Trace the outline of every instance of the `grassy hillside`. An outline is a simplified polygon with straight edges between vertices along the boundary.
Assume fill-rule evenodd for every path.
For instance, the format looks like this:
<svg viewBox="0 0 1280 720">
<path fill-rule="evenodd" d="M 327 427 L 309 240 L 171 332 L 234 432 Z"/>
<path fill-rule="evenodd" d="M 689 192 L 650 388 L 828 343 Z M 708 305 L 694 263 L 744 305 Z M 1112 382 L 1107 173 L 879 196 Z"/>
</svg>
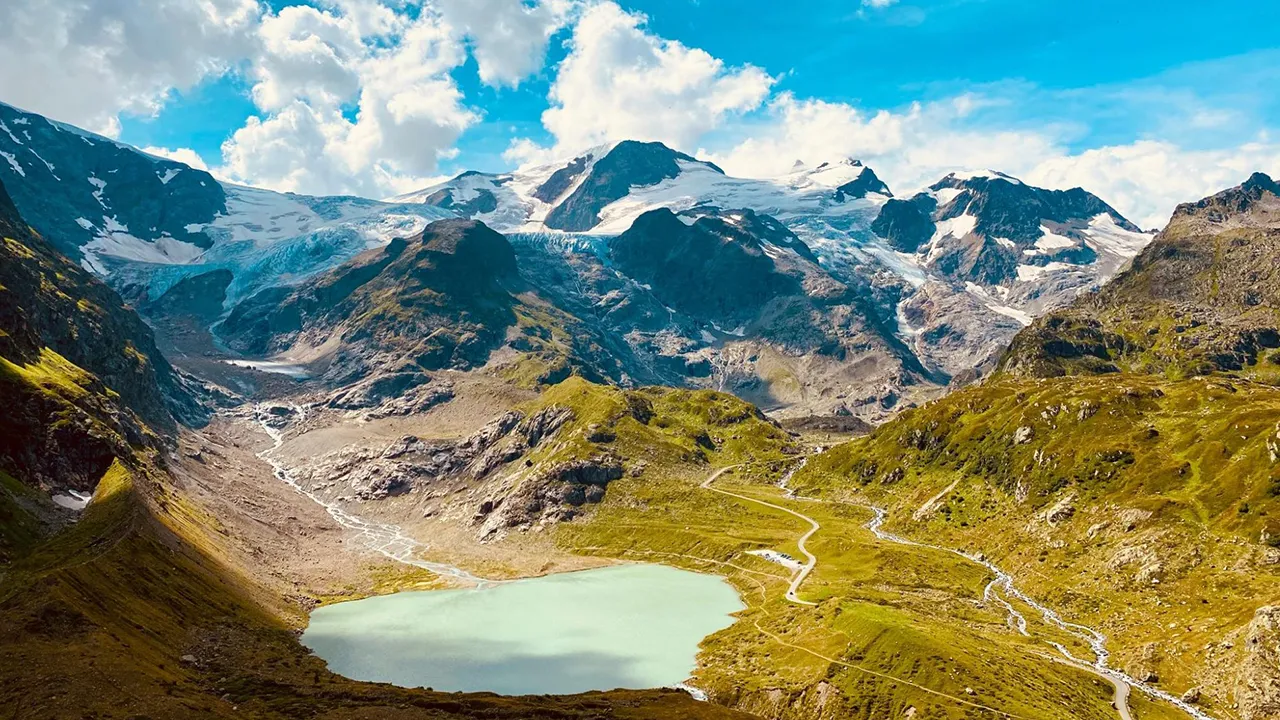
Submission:
<svg viewBox="0 0 1280 720">
<path fill-rule="evenodd" d="M 1280 444 L 1280 391 L 1250 383 L 1201 380 L 1174 382 L 1131 375 L 1024 383 L 1005 379 L 971 389 L 910 413 L 869 436 L 817 457 L 795 480 L 804 492 L 842 497 L 887 508 L 895 532 L 937 544 L 983 553 L 1014 575 L 1033 596 L 1110 636 L 1115 665 L 1140 678 L 1150 676 L 1179 694 L 1194 686 L 1208 686 L 1208 699 L 1219 708 L 1230 706 L 1234 669 L 1244 656 L 1226 645 L 1248 625 L 1258 607 L 1280 596 L 1280 478 L 1272 455 Z"/>
<path fill-rule="evenodd" d="M 1280 223 L 1280 190 L 1262 175 L 1241 186 L 1179 209 L 1170 225 L 1111 286 L 1039 320 L 1016 338 L 994 378 L 901 416 L 871 434 L 816 457 L 793 481 L 802 494 L 887 509 L 891 531 L 911 539 L 985 556 L 1013 575 L 1030 596 L 1107 635 L 1113 666 L 1176 695 L 1198 688 L 1199 703 L 1217 717 L 1274 718 L 1280 710 L 1280 669 L 1257 670 L 1271 664 L 1264 640 L 1280 590 L 1280 397 L 1270 349 L 1276 346 L 1280 289 L 1274 282 Z"/>
<path fill-rule="evenodd" d="M 587 517 L 555 527 L 557 545 L 576 553 L 643 562 L 660 562 L 723 576 L 737 587 L 748 607 L 735 625 L 705 641 L 695 682 L 718 702 L 769 717 L 787 718 L 986 717 L 995 711 L 1030 718 L 1110 718 L 1110 686 L 1076 669 L 1056 664 L 1006 626 L 1003 609 L 980 603 L 989 572 L 956 556 L 901 548 L 875 539 L 865 526 L 872 514 L 864 509 L 840 504 L 824 505 L 786 499 L 775 482 L 799 461 L 794 441 L 740 400 L 723 394 L 654 388 L 626 393 L 573 379 L 547 390 L 530 409 L 560 406 L 574 408 L 577 420 L 529 457 L 537 465 L 614 451 L 631 467 L 643 460 L 643 471 L 612 482 L 602 503 Z M 805 608 L 784 599 L 792 571 L 749 552 L 770 549 L 801 557 L 795 541 L 810 527 L 794 515 L 702 488 L 710 474 L 728 468 L 714 486 L 807 513 L 823 526 L 807 545 L 819 558 L 816 570 L 802 588 L 801 598 L 818 606 Z M 587 442 L 586 434 L 608 441 Z"/>
<path fill-rule="evenodd" d="M 82 521 L 7 567 L 0 609 L 6 619 L 0 638 L 6 650 L 0 658 L 0 706 L 14 710 L 18 717 L 256 717 L 267 718 L 322 717 L 547 718 L 730 718 L 736 715 L 722 708 L 695 703 L 683 693 L 663 691 L 596 694 L 565 698 L 506 698 L 440 694 L 351 681 L 333 675 L 297 644 L 292 629 L 300 619 L 299 609 L 228 562 L 218 521 L 183 499 L 158 471 L 117 461 L 104 476 Z"/>
</svg>

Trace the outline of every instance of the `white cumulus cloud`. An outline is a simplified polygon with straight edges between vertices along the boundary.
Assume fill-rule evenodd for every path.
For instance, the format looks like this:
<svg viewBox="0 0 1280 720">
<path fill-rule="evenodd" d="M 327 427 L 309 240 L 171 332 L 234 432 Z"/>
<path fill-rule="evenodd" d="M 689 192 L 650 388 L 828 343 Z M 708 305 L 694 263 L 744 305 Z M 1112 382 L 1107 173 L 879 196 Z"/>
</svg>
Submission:
<svg viewBox="0 0 1280 720">
<path fill-rule="evenodd" d="M 722 125 L 726 118 L 758 108 L 768 95 L 775 80 L 755 65 L 732 68 L 706 52 L 647 32 L 644 15 L 627 12 L 613 2 L 600 2 L 584 10 L 574 27 L 567 57 L 560 63 L 549 97 L 551 107 L 543 113 L 542 123 L 555 139 L 554 148 L 542 148 L 524 138 L 514 141 L 506 156 L 513 161 L 529 162 L 599 144 L 626 139 L 660 141 L 677 148 L 690 148 L 706 133 Z"/>
<path fill-rule="evenodd" d="M 437 13 L 424 9 L 413 18 L 406 13 L 388 16 L 376 13 L 368 3 L 344 2 L 325 10 L 295 5 L 265 18 L 261 26 L 262 48 L 249 71 L 256 80 L 251 96 L 264 115 L 252 117 L 223 144 L 223 174 L 239 181 L 281 190 L 322 194 L 355 194 L 378 198 L 410 190 L 430 180 L 440 158 L 450 156 L 460 135 L 480 118 L 466 103 L 450 72 L 465 62 L 465 48 Z"/>
<path fill-rule="evenodd" d="M 482 82 L 495 87 L 516 87 L 525 78 L 541 70 L 545 64 L 550 37 L 566 24 L 577 3 L 572 0 L 547 0 L 531 5 L 519 0 L 436 0 L 443 19 L 458 33 L 469 40 Z"/>
<path fill-rule="evenodd" d="M 1130 144 L 1104 147 L 1045 159 L 1024 175 L 1027 181 L 1044 186 L 1058 188 L 1082 187 L 1098 195 L 1143 228 L 1158 229 L 1166 224 L 1173 209 L 1180 203 L 1193 201 L 1239 184 L 1255 172 L 1264 172 L 1280 178 L 1280 144 L 1264 136 L 1236 147 L 1216 150 L 1185 150 L 1169 142 L 1143 140 Z"/>
<path fill-rule="evenodd" d="M 154 156 L 164 158 L 185 164 L 192 168 L 206 171 L 210 169 L 200 155 L 190 148 L 179 148 L 173 149 L 153 146 L 143 147 L 141 151 Z"/>
<path fill-rule="evenodd" d="M 360 90 L 359 62 L 367 52 L 357 23 L 347 16 L 306 6 L 290 6 L 266 17 L 257 32 L 262 49 L 254 57 L 250 73 L 255 82 L 252 88 L 252 99 L 261 110 L 279 111 L 297 99 L 320 105 L 338 105 L 350 101 Z"/>
<path fill-rule="evenodd" d="M 251 52 L 260 9 L 257 0 L 81 0 L 76 2 L 48 0 L 4 0 L 0 5 L 0 78 L 0 96 L 9 103 L 111 136 L 118 135 L 120 112 L 155 115 L 174 90 L 188 90 L 211 76 L 222 74 Z"/>
</svg>

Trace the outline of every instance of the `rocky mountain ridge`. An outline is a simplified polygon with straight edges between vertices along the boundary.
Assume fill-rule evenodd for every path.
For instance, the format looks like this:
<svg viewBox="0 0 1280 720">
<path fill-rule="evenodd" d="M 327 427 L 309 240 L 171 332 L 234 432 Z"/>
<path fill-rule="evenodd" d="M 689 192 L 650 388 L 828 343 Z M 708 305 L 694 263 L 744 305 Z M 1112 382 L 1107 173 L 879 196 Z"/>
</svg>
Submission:
<svg viewBox="0 0 1280 720">
<path fill-rule="evenodd" d="M 115 457 L 131 454 L 130 446 L 159 447 L 159 434 L 176 431 L 175 415 L 191 424 L 200 424 L 208 415 L 191 395 L 189 385 L 157 350 L 150 328 L 103 282 L 62 255 L 26 224 L 0 183 L 0 376 L 8 404 L 0 434 L 0 471 L 53 495 L 71 490 L 89 493 Z"/>
<path fill-rule="evenodd" d="M 831 285 L 845 285 L 861 293 L 864 317 L 915 355 L 913 362 L 945 380 L 959 376 L 962 381 L 990 371 L 1009 339 L 1036 316 L 1102 284 L 1150 239 L 1099 198 L 1080 189 L 1049 192 L 996 172 L 953 174 L 908 199 L 898 199 L 870 168 L 855 160 L 798 167 L 787 176 L 761 180 L 734 178 L 682 154 L 648 145 L 646 157 L 662 171 L 647 168 L 628 177 L 629 193 L 619 198 L 617 173 L 610 174 L 610 191 L 593 200 L 594 224 L 583 222 L 573 227 L 588 234 L 622 238 L 654 209 L 666 209 L 692 222 L 702 215 L 747 211 L 780 224 L 804 243 Z M 599 147 L 564 166 L 548 166 L 488 177 L 471 173 L 398 200 L 419 201 L 432 196 L 479 193 L 494 200 L 473 215 L 516 237 L 526 236 L 549 245 L 546 219 L 570 193 L 581 197 L 599 184 L 592 178 L 599 158 L 609 166 L 632 167 L 625 161 L 640 144 Z M 874 374 L 837 390 L 813 377 L 813 392 L 862 392 L 886 380 Z M 830 412 L 841 404 L 804 402 L 811 411 Z M 570 252 L 592 252 L 589 242 L 570 247 Z M 910 394 L 911 382 L 888 381 Z"/>
<path fill-rule="evenodd" d="M 853 159 L 804 166 L 776 179 L 732 178 L 716 166 L 655 143 L 624 142 L 593 148 L 565 162 L 500 174 L 469 173 L 384 203 L 356 198 L 316 198 L 227 185 L 118 144 L 5 107 L 6 126 L 30 133 L 0 136 L 0 145 L 17 163 L 0 164 L 0 176 L 20 181 L 39 223 L 142 310 L 171 316 L 194 286 L 223 297 L 221 309 L 197 302 L 188 325 L 235 327 L 258 301 L 281 299 L 363 252 L 418 234 L 432 221 L 455 215 L 475 219 L 508 236 L 517 254 L 519 273 L 556 314 L 569 316 L 614 363 L 594 362 L 601 378 L 729 389 L 786 415 L 852 414 L 874 421 L 936 393 L 950 381 L 965 382 L 990 370 L 1003 344 L 1034 317 L 1103 282 L 1148 240 L 1111 208 L 1085 191 L 1044 191 L 995 173 L 949 176 L 923 192 L 900 200 L 872 169 Z M 735 309 L 736 318 L 664 303 L 648 273 L 634 278 L 612 257 L 632 239 L 654 234 L 654 210 L 666 210 L 689 226 L 706 217 L 753 219 L 726 248 L 759 245 L 757 282 L 803 277 L 798 286 L 750 288 L 738 278 L 742 291 L 772 301 Z M 113 192 L 153 196 L 166 221 L 111 219 Z M 54 175 L 37 156 L 68 170 L 92 163 L 94 177 L 109 177 L 105 196 L 97 185 Z M 231 339 L 240 352 L 275 352 L 282 346 Z M 673 256 L 663 271 L 698 268 L 702 259 Z M 90 227 L 80 222 L 85 203 L 94 204 Z"/>
<path fill-rule="evenodd" d="M 1001 366 L 1007 372 L 1035 377 L 1126 371 L 1190 376 L 1225 372 L 1267 381 L 1280 377 L 1280 279 L 1275 268 L 1280 255 L 1280 187 L 1266 175 L 1256 173 L 1240 186 L 1177 209 L 1168 227 L 1110 284 L 1069 307 L 1043 317 L 1015 339 Z"/>
</svg>

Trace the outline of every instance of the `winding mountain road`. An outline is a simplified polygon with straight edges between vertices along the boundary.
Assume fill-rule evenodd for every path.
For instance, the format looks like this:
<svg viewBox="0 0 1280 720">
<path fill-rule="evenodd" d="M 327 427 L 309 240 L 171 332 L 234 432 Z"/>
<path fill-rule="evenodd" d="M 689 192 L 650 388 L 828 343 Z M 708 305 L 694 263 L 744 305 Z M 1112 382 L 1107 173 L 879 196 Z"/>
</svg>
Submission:
<svg viewBox="0 0 1280 720">
<path fill-rule="evenodd" d="M 713 487 L 713 483 L 723 475 L 741 466 L 736 465 L 722 468 L 711 474 L 701 485 L 703 489 L 780 511 L 796 517 L 810 524 L 810 529 L 800 537 L 797 544 L 800 551 L 806 558 L 806 564 L 793 576 L 786 595 L 787 601 L 804 606 L 817 606 L 817 603 L 802 600 L 797 597 L 797 590 L 817 565 L 817 557 L 807 549 L 806 543 L 821 527 L 817 520 L 785 507 L 754 498 Z"/>
</svg>

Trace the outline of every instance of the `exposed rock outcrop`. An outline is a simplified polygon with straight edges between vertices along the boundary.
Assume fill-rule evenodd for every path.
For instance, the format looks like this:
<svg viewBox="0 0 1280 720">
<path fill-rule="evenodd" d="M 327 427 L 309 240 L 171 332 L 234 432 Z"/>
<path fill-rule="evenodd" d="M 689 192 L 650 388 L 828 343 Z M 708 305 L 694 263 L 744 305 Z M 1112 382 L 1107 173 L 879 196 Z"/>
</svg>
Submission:
<svg viewBox="0 0 1280 720">
<path fill-rule="evenodd" d="M 1273 366 L 1272 357 L 1280 358 L 1280 331 L 1274 318 L 1280 303 L 1280 204 L 1279 185 L 1258 173 L 1241 185 L 1195 203 L 1180 206 L 1166 229 L 1134 259 L 1130 268 L 1096 293 L 1070 307 L 1041 318 L 1015 338 L 1000 367 L 1010 372 L 1033 377 L 1114 373 L 1120 371 L 1190 375 L 1246 371 L 1253 366 Z"/>
<path fill-rule="evenodd" d="M 489 505 L 493 514 L 487 514 L 482 506 L 481 516 L 486 515 L 480 530 L 481 538 L 489 538 L 507 528 L 526 528 L 550 522 L 557 522 L 572 519 L 583 505 L 599 503 L 604 497 L 608 484 L 623 477 L 624 469 L 618 458 L 599 456 L 591 459 L 564 462 L 520 483 L 512 493 Z"/>
<path fill-rule="evenodd" d="M 1274 720 L 1280 717 L 1280 606 L 1269 606 L 1258 609 L 1246 631 L 1243 650 L 1244 658 L 1240 665 L 1236 680 L 1235 697 L 1242 720 Z"/>
<path fill-rule="evenodd" d="M 369 448 L 347 449 L 327 455 L 305 466 L 300 474 L 308 488 L 336 500 L 375 501 L 398 495 L 419 493 L 428 505 L 447 498 L 456 490 L 486 479 L 557 433 L 575 415 L 570 408 L 551 406 L 529 416 L 513 411 L 502 414 L 462 441 L 428 440 L 412 436 L 404 436 L 379 449 Z M 435 393 L 452 393 L 452 388 L 432 383 L 417 388 L 425 397 Z M 406 400 L 408 394 L 393 402 Z M 427 508 L 431 513 L 440 508 Z M 385 404 L 378 411 L 387 411 Z"/>
</svg>

